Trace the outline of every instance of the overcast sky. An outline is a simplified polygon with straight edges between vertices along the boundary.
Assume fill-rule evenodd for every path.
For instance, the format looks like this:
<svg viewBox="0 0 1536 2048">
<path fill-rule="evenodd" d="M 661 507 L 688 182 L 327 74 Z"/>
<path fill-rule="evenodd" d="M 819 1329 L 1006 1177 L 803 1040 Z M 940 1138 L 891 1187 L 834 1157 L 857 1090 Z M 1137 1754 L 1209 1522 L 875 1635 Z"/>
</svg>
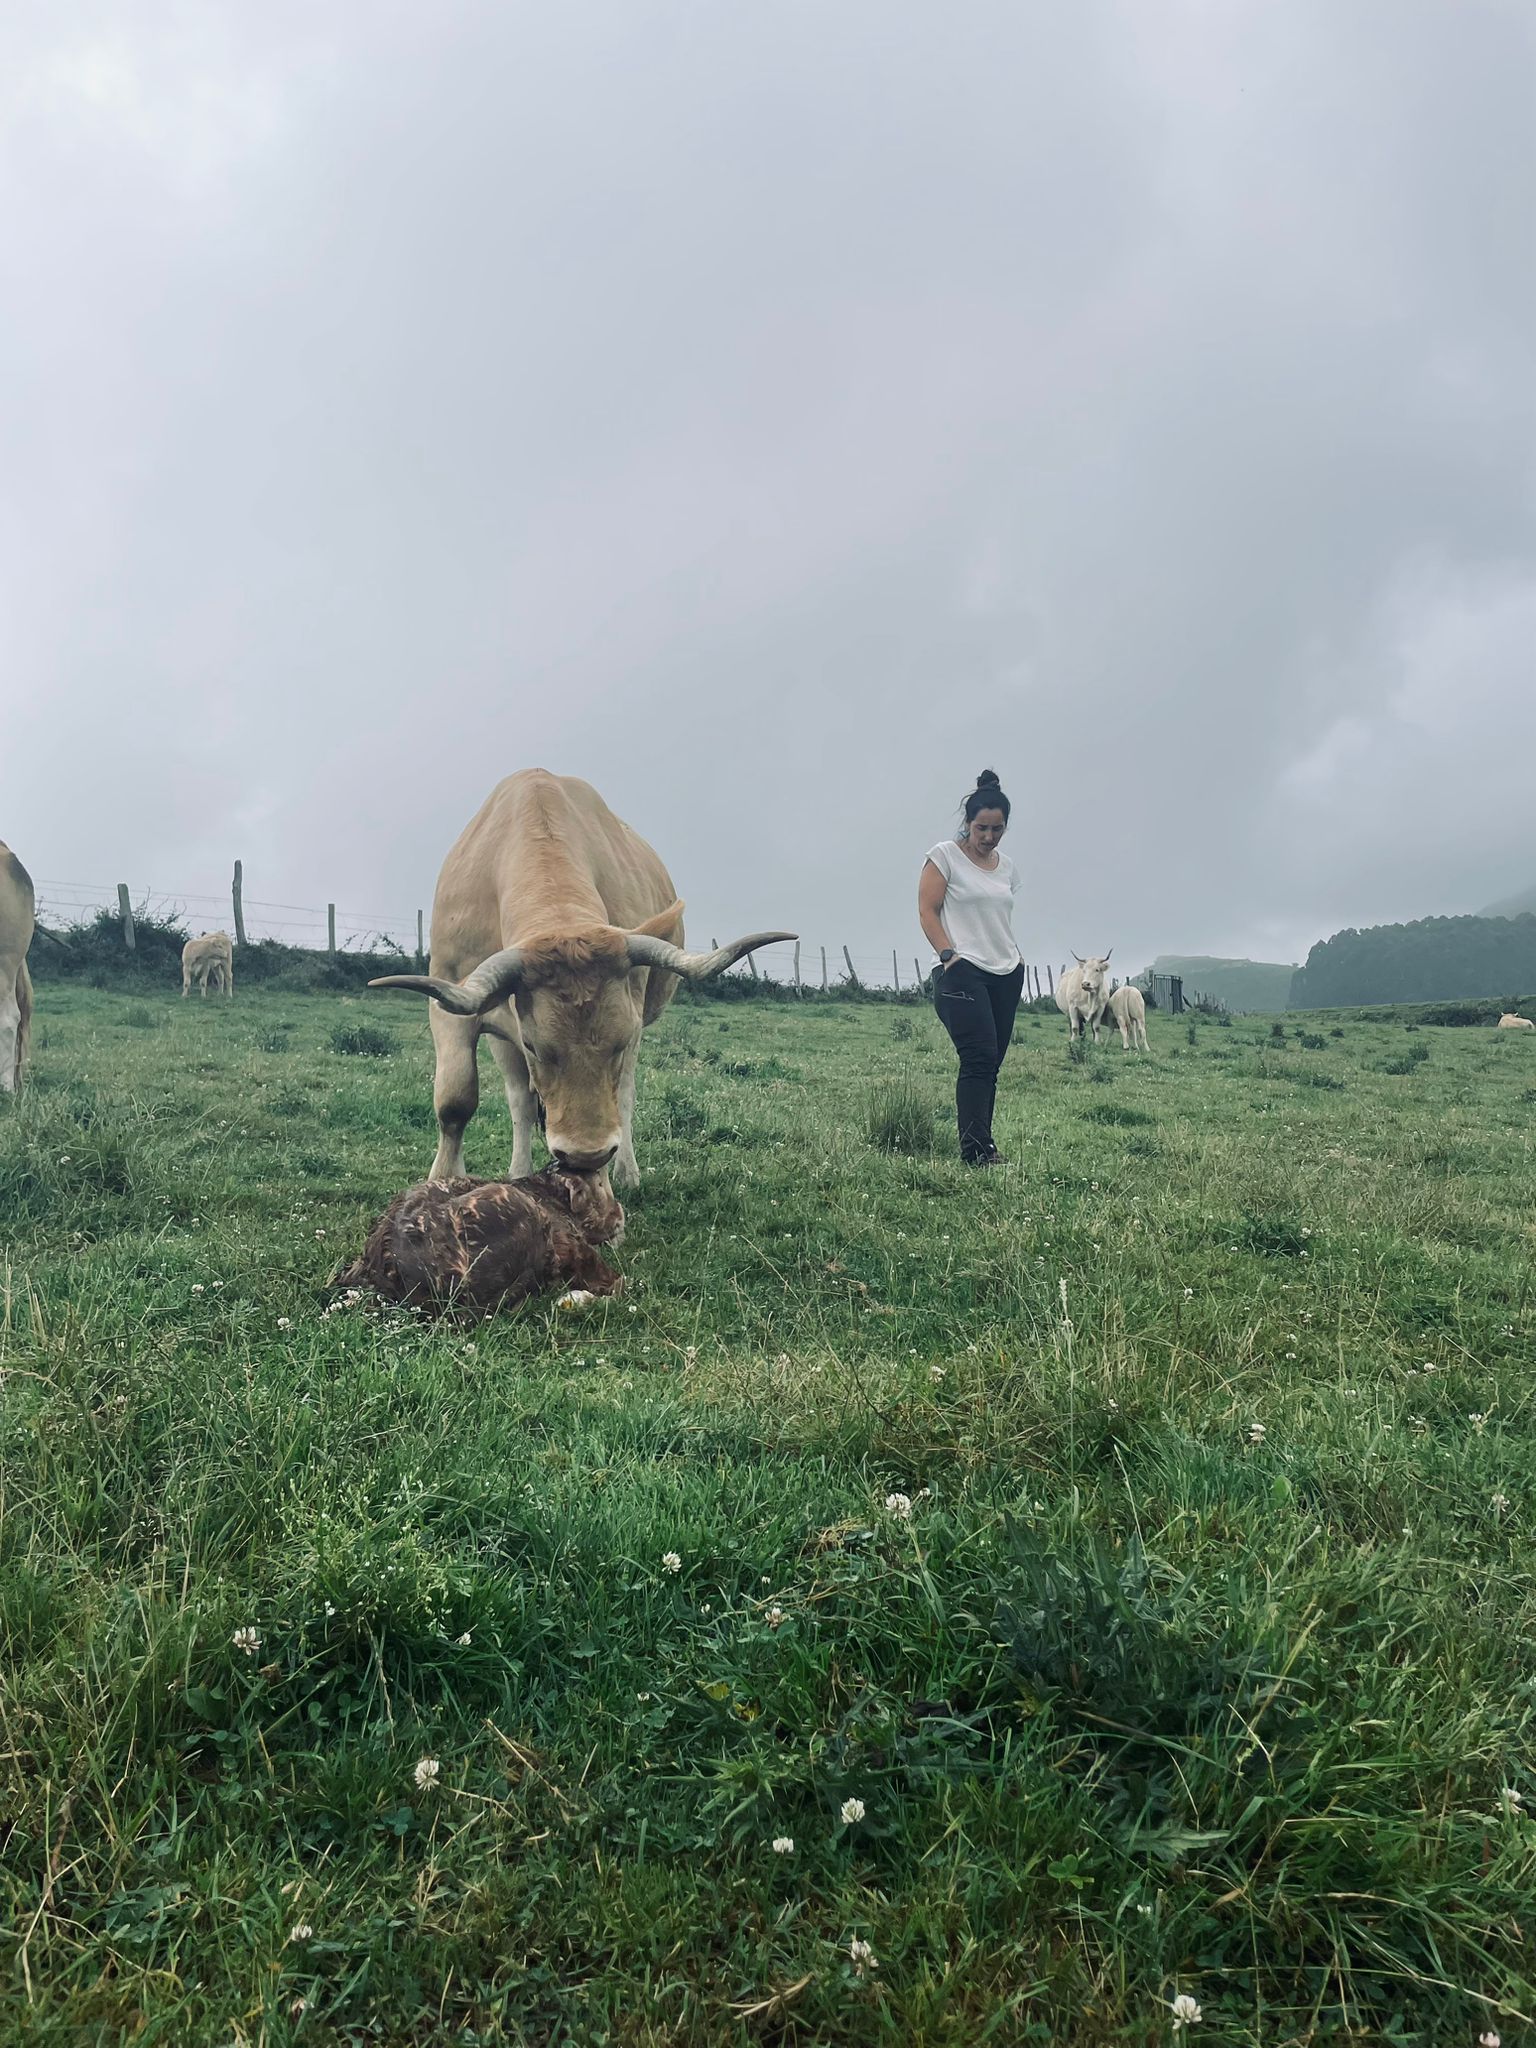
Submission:
<svg viewBox="0 0 1536 2048">
<path fill-rule="evenodd" d="M 1536 14 L 1525 0 L 964 0 L 598 0 L 598 4 L 9 0 L 0 37 L 0 832 L 40 878 L 185 897 L 200 929 L 242 855 L 251 899 L 402 919 L 429 901 L 441 856 L 499 776 L 533 764 L 587 776 L 668 861 L 697 940 L 772 923 L 911 968 L 917 868 L 983 765 L 1012 792 L 1023 950 L 1038 962 L 1111 946 L 1129 969 L 1161 949 L 1293 958 L 1336 927 L 1469 909 L 1536 879 Z"/>
</svg>

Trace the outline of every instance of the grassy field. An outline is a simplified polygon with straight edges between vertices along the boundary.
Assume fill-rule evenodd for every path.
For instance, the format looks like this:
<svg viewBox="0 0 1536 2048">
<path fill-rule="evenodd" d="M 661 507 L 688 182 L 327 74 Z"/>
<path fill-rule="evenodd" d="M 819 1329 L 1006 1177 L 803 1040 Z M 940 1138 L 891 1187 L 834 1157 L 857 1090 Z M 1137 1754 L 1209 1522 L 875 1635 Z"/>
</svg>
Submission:
<svg viewBox="0 0 1536 2048">
<path fill-rule="evenodd" d="M 950 1051 L 928 1012 L 869 1006 L 676 1006 L 647 1043 L 623 1299 L 582 1317 L 544 1307 L 464 1328 L 329 1301 L 327 1275 L 432 1152 L 427 1018 L 402 1001 L 258 995 L 228 1004 L 47 989 L 28 1097 L 0 1107 L 3 1441 L 0 1445 L 0 2041 L 86 2043 L 964 2044 L 1166 2042 L 1186 1997 L 1196 2043 L 1536 2039 L 1536 1585 L 1532 1574 L 1536 1044 L 1523 1036 L 1333 1019 L 1150 1020 L 1154 1057 L 1068 1059 L 1060 1020 L 1022 1019 L 999 1116 L 1008 1170 L 968 1175 L 949 1159 Z M 509 1127 L 487 1060 L 470 1166 L 504 1171 Z M 868 1133 L 911 1126 L 919 1149 L 932 1105 L 937 1149 L 890 1153 Z M 391 1058 L 341 1051 L 363 1024 L 388 1034 Z"/>
</svg>

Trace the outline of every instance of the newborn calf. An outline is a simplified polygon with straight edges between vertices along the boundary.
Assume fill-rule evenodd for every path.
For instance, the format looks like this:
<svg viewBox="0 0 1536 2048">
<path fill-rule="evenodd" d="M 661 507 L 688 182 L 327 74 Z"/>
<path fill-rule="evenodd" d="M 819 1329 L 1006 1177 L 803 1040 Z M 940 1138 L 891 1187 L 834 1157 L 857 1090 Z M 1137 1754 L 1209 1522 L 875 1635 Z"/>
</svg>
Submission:
<svg viewBox="0 0 1536 2048">
<path fill-rule="evenodd" d="M 551 1166 L 514 1182 L 461 1178 L 420 1183 L 398 1196 L 371 1229 L 361 1256 L 337 1276 L 336 1286 L 370 1286 L 389 1301 L 435 1307 L 495 1308 L 512 1304 L 561 1282 L 599 1296 L 621 1291 L 624 1278 L 602 1260 L 597 1247 L 621 1241 L 625 1215 L 603 1172 L 578 1173 Z"/>
</svg>

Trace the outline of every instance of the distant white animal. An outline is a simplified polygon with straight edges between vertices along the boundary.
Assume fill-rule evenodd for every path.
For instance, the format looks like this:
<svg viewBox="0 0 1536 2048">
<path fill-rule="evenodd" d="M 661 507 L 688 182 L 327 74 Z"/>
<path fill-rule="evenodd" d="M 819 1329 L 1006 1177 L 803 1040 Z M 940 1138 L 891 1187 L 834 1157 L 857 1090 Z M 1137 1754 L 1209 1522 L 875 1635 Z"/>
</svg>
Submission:
<svg viewBox="0 0 1536 2048">
<path fill-rule="evenodd" d="M 1536 1024 L 1530 1019 L 1514 1013 L 1504 1013 L 1499 1018 L 1497 1028 L 1504 1029 L 1536 1030 Z"/>
<path fill-rule="evenodd" d="M 1108 1008 L 1108 1014 L 1121 1031 L 1123 1049 L 1128 1051 L 1134 1046 L 1142 1050 L 1149 1050 L 1145 1022 L 1145 1004 L 1141 991 L 1132 984 L 1127 983 L 1112 994 Z"/>
<path fill-rule="evenodd" d="M 32 1006 L 32 989 L 26 959 L 34 930 L 35 896 L 31 878 L 16 856 L 0 841 L 0 1090 L 11 1092 L 19 1087 L 28 1047 Z"/>
<path fill-rule="evenodd" d="M 206 999 L 210 982 L 217 988 L 221 983 L 226 997 L 232 996 L 233 978 L 232 940 L 227 933 L 221 931 L 202 935 L 187 942 L 182 953 L 183 982 L 182 997 L 186 998 L 195 980 L 198 985 L 202 999 Z"/>
<path fill-rule="evenodd" d="M 1103 956 L 1086 959 L 1073 953 L 1078 966 L 1064 970 L 1055 992 L 1056 1005 L 1068 1018 L 1070 1036 L 1075 1039 L 1082 1037 L 1085 1026 L 1091 1028 L 1095 1044 L 1099 1044 L 1099 1027 L 1110 1001 L 1108 970 L 1112 949 Z"/>
</svg>

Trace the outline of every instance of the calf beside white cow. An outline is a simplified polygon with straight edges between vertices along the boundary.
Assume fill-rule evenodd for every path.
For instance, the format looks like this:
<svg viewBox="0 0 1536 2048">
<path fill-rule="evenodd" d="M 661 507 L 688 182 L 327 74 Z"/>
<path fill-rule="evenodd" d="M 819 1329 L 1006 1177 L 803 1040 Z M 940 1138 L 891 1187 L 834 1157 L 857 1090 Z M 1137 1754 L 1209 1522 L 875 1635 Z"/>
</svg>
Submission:
<svg viewBox="0 0 1536 2048">
<path fill-rule="evenodd" d="M 1108 967 L 1112 949 L 1106 955 L 1087 959 L 1073 954 L 1078 966 L 1063 971 L 1054 994 L 1057 1006 L 1068 1018 L 1070 1035 L 1074 1040 L 1082 1037 L 1085 1028 L 1091 1028 L 1095 1044 L 1099 1044 L 1099 1028 L 1110 1002 Z"/>
<path fill-rule="evenodd" d="M 1123 1049 L 1130 1050 L 1133 1046 L 1141 1050 L 1149 1050 L 1145 1022 L 1145 1003 L 1141 991 L 1132 984 L 1127 983 L 1113 993 L 1108 1006 L 1108 1014 L 1121 1033 Z"/>
</svg>

